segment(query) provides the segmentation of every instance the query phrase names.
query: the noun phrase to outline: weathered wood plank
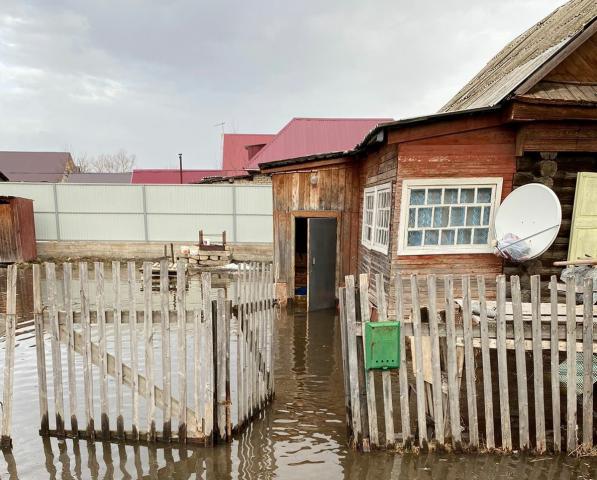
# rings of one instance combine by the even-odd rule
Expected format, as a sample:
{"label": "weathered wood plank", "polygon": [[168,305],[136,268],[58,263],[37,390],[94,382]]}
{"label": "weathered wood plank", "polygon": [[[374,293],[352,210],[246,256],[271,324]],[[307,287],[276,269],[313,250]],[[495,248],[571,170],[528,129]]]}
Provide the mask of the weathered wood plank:
{"label": "weathered wood plank", "polygon": [[218,438],[223,441],[227,440],[226,433],[226,407],[227,403],[226,390],[227,373],[226,368],[227,343],[226,330],[226,316],[224,291],[220,289],[218,292],[217,301],[215,338],[216,352],[215,350],[216,364],[216,395],[217,401],[216,408],[217,428]]}
{"label": "weathered wood plank", "polygon": [[511,425],[510,416],[509,393],[506,342],[506,320],[505,313],[506,291],[506,280],[504,275],[497,276],[497,345],[498,367],[498,380],[500,395],[500,409],[502,449],[506,451],[512,451],[512,446]]}
{"label": "weathered wood plank", "polygon": [[40,433],[45,436],[49,430],[48,404],[46,363],[45,350],[43,315],[41,277],[40,264],[33,264],[32,269],[33,291],[33,300],[36,349],[37,365],[38,393],[40,414]]}
{"label": "weathered wood plank", "polygon": [[546,436],[545,419],[544,396],[543,373],[543,362],[541,342],[541,328],[540,305],[541,301],[540,280],[539,275],[532,275],[531,280],[532,325],[533,335],[533,366],[534,388],[535,421],[536,441],[536,449],[538,453],[544,453],[546,449]]}
{"label": "weathered wood plank", "polygon": [[3,393],[2,416],[2,423],[0,433],[0,447],[3,449],[12,449],[12,407],[13,401],[14,367],[15,343],[17,305],[16,307],[17,295],[17,277],[18,273],[17,266],[13,264],[8,266],[7,273],[6,313],[5,334],[6,341],[5,346],[5,361],[3,373]]}
{"label": "weathered wood plank", "polygon": [[437,441],[440,445],[444,445],[445,440],[444,427],[441,369],[440,348],[438,330],[437,295],[437,284],[435,275],[431,274],[427,276],[427,284],[429,320],[429,331],[431,351],[432,384],[433,406],[433,411],[435,427],[435,434]]}
{"label": "weathered wood plank", "polygon": [[341,345],[343,369],[343,378],[345,398],[346,426],[349,438],[352,436],[352,432],[351,427],[352,423],[351,412],[351,393],[349,375],[348,353],[347,336],[347,319],[345,301],[345,287],[340,287],[339,292],[339,317],[341,340]]}
{"label": "weathered wood plank", "polygon": [[66,314],[66,323],[68,335],[67,340],[68,344],[67,353],[68,375],[69,395],[69,405],[71,429],[71,434],[76,437],[78,433],[77,408],[77,397],[76,380],[74,342],[73,306],[72,305],[72,265],[69,263],[63,263],[63,280],[64,302],[64,307]]}
{"label": "weathered wood plank", "polygon": [[[172,418],[171,403],[171,351],[170,328],[170,322],[166,321],[160,322],[161,330],[161,345],[162,367],[162,380],[166,403],[163,419],[163,429],[162,433],[163,439],[167,442],[171,440],[171,422]],[[162,318],[166,318],[169,314],[169,291],[168,260],[163,258],[160,262],[160,302]]]}
{"label": "weathered wood plank", "polygon": [[[132,427],[131,438],[133,441],[139,439],[139,408],[138,379],[138,349],[137,326],[137,322],[129,322],[129,334],[131,358],[131,365],[132,383],[131,387],[132,393]],[[128,306],[130,314],[135,318],[137,313],[136,308],[136,293],[138,289],[136,274],[136,267],[134,261],[129,261],[127,265],[128,297]]]}
{"label": "weathered wood plank", "polygon": [[566,278],[566,285],[567,326],[567,410],[567,451],[569,453],[575,450],[577,445],[577,403],[576,380],[577,371],[576,366],[576,354],[574,329],[575,325],[575,316],[574,312],[576,300],[576,291],[574,278]]}
{"label": "weathered wood plank", "polygon": [[[369,425],[369,436],[371,447],[376,448],[379,444],[378,424],[376,398],[374,370],[367,370],[366,374],[365,388],[366,386],[366,397]],[[361,340],[363,344],[363,349],[366,350],[365,327],[366,323],[370,321],[370,314],[368,294],[363,294],[359,296],[360,303],[361,323],[362,330],[361,333]],[[359,277],[359,288],[360,292],[368,292],[369,288],[368,275],[362,273]],[[378,310],[379,308],[379,298],[378,300]],[[380,317],[383,314],[379,312]]]}
{"label": "weathered wood plank", "polygon": [[[394,447],[395,443],[395,435],[392,392],[391,375],[391,371],[382,371],[382,384],[384,405],[384,409],[386,444],[386,448],[390,449]],[[386,294],[384,288],[383,276],[377,273],[376,278],[376,290],[377,302],[379,310],[379,321],[388,321],[387,305]],[[371,416],[368,421],[371,422]]]}
{"label": "weathered wood plank", "polygon": [[125,432],[124,429],[122,375],[122,333],[121,310],[121,264],[117,261],[112,261],[112,282],[114,305],[113,303],[114,326],[114,347],[115,357],[116,379],[116,412],[117,438],[124,439]]}
{"label": "weathered wood plank", "polygon": [[89,281],[88,264],[82,261],[79,265],[80,292],[81,314],[81,320],[83,335],[82,353],[83,357],[83,371],[84,389],[85,409],[87,438],[91,439],[95,438],[94,404],[93,397],[93,377],[91,349],[92,340],[91,335],[90,309],[89,290]]}
{"label": "weathered wood plank", "polygon": [[211,296],[211,274],[208,272],[203,272],[201,276],[202,285],[203,299],[204,332],[205,339],[203,353],[202,357],[203,361],[202,366],[205,370],[205,381],[204,396],[203,400],[204,404],[204,435],[207,444],[211,444],[213,440],[214,408],[214,379],[213,356],[213,318]]}
{"label": "weathered wood plank", "polygon": [[529,429],[529,418],[528,399],[526,362],[524,344],[524,336],[521,297],[520,281],[518,276],[512,276],[510,277],[513,312],[514,340],[516,361],[516,374],[518,399],[519,433],[519,442],[521,450],[528,450],[530,446]]}
{"label": "weathered wood plank", "polygon": [[110,440],[109,404],[108,395],[107,351],[107,346],[105,312],[104,283],[104,266],[103,262],[94,262],[94,268],[96,287],[96,307],[99,329],[100,369],[99,381],[100,383],[100,419],[102,435],[102,440]]}
{"label": "weathered wood plank", "polygon": [[408,366],[407,361],[405,336],[403,289],[403,284],[401,276],[397,275],[395,281],[396,309],[396,318],[401,324],[400,347],[400,359],[399,380],[399,388],[401,416],[401,429],[403,444],[403,448],[408,448],[411,442],[410,413],[408,386],[408,374],[407,370]]}
{"label": "weathered wood plank", "polygon": [[469,444],[471,448],[479,448],[478,416],[477,411],[477,400],[475,380],[475,370],[473,344],[471,303],[471,296],[470,277],[466,275],[462,277],[463,303],[463,318],[464,340],[465,369],[466,381],[469,438]]}
{"label": "weathered wood plank", "polygon": [[176,305],[178,322],[177,325],[177,339],[178,353],[177,357],[178,367],[178,388],[180,408],[180,414],[178,420],[178,434],[179,442],[186,443],[187,435],[187,354],[186,331],[186,265],[183,261],[179,259],[176,266],[177,275],[176,288]]}
{"label": "weathered wood plank", "polygon": [[582,399],[583,409],[582,413],[583,417],[582,427],[583,431],[583,444],[585,448],[591,449],[593,445],[593,436],[594,432],[593,425],[593,404],[594,400],[593,395],[593,380],[592,376],[594,356],[592,351],[594,340],[592,326],[594,322],[592,311],[594,282],[592,278],[585,278],[584,283],[583,299],[584,311],[583,334],[583,395]]}
{"label": "weathered wood plank", "polygon": [[354,277],[350,275],[345,278],[346,291],[346,309],[348,344],[348,356],[351,397],[352,419],[352,432],[353,434],[352,443],[358,447],[362,447],[362,433],[361,424],[359,388],[358,375],[358,366],[356,346],[356,319],[355,290]]}
{"label": "weathered wood plank", "polygon": [[453,285],[453,279],[452,275],[445,275],[444,280],[446,323],[447,351],[447,376],[449,404],[450,424],[451,429],[452,443],[455,448],[460,448],[461,440],[460,411],[459,390],[459,375],[457,366],[456,349],[455,320],[455,311]]}
{"label": "weathered wood plank", "polygon": [[485,437],[486,448],[490,451],[495,448],[494,423],[492,383],[492,371],[490,357],[488,327],[485,282],[485,278],[481,275],[477,275],[477,287],[479,299],[480,313],[480,327],[482,362],[484,397],[486,438]]}
{"label": "weathered wood plank", "polygon": [[154,358],[153,342],[152,293],[152,262],[143,262],[143,269],[144,312],[145,370],[145,376],[147,383],[147,390],[148,394],[146,398],[147,424],[147,440],[153,443],[156,439],[155,411],[156,401],[154,391],[154,374],[153,370]]}
{"label": "weathered wood plank", "polygon": [[63,392],[62,365],[59,333],[58,312],[56,293],[56,278],[55,265],[52,263],[45,263],[46,273],[46,282],[49,316],[50,314],[51,338],[52,362],[55,410],[56,428],[59,435],[64,435],[64,403]]}
{"label": "weathered wood plank", "polygon": [[553,431],[553,436],[554,452],[561,452],[561,420],[560,397],[559,364],[559,354],[557,338],[558,334],[558,308],[557,277],[553,275],[550,281],[551,320],[551,330],[550,355],[550,374],[552,409]]}
{"label": "weathered wood plank", "polygon": [[425,404],[425,392],[423,372],[423,357],[421,331],[421,322],[418,285],[416,275],[411,275],[410,279],[411,287],[412,317],[414,340],[416,396],[418,433],[419,446],[423,448],[427,448],[427,434]]}

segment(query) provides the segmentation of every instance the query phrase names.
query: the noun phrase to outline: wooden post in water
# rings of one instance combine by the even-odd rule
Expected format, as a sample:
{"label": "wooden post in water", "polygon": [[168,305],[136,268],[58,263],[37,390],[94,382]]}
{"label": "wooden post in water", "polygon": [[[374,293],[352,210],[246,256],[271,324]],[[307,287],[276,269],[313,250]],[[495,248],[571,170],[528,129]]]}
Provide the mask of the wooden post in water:
{"label": "wooden post in water", "polygon": [[161,338],[162,372],[164,399],[163,426],[163,440],[168,443],[171,438],[171,418],[172,414],[171,393],[171,381],[170,336],[169,305],[169,291],[168,262],[167,258],[160,261],[160,294],[161,316]]}
{"label": "wooden post in water", "polygon": [[348,343],[347,322],[345,300],[345,287],[339,287],[339,316],[341,339],[341,346],[343,370],[344,393],[345,401],[346,423],[348,438],[352,436],[351,424],[352,424],[350,399],[351,395],[349,375],[350,375],[348,359],[348,350],[347,341]]}
{"label": "wooden post in water", "polygon": [[47,379],[45,350],[44,333],[43,312],[41,286],[41,273],[39,264],[32,265],[33,290],[35,335],[36,343],[37,371],[39,404],[40,412],[40,435],[47,435],[49,432],[48,404],[47,389]]}
{"label": "wooden post in water", "polygon": [[534,386],[535,423],[536,439],[536,449],[538,453],[544,453],[546,449],[546,435],[545,420],[544,397],[543,372],[543,363],[541,329],[541,302],[540,279],[539,275],[532,275],[531,280],[532,327],[533,370]]}
{"label": "wooden post in water", "polygon": [[46,280],[51,332],[52,364],[56,423],[56,431],[58,436],[64,436],[64,405],[62,375],[62,365],[60,343],[60,336],[58,310],[56,299],[56,280],[55,265],[52,263],[46,263]]}
{"label": "wooden post in water", "polygon": [[5,360],[3,376],[3,394],[2,417],[2,423],[0,435],[0,446],[3,450],[12,448],[11,430],[12,422],[13,387],[14,371],[15,335],[17,321],[16,317],[17,311],[16,305],[17,289],[17,277],[18,273],[16,265],[9,265],[7,271],[6,323],[5,335],[6,339],[5,354]]}
{"label": "wooden post in water", "polygon": [[353,442],[355,446],[362,447],[362,437],[359,390],[358,371],[359,368],[358,363],[356,345],[356,314],[354,277],[350,275],[345,277],[346,291],[347,334],[348,342],[348,356],[350,376],[351,403],[352,413],[352,422]]}
{"label": "wooden post in water", "polygon": [[203,310],[204,340],[201,344],[205,347],[201,353],[201,366],[205,373],[204,377],[205,381],[203,392],[203,404],[204,432],[206,445],[213,443],[213,428],[214,412],[213,405],[214,401],[213,376],[213,322],[211,298],[211,275],[208,271],[201,274],[203,298]]}
{"label": "wooden post in water", "polygon": [[594,400],[593,395],[593,378],[592,374],[594,358],[593,351],[593,344],[594,340],[593,335],[593,292],[594,282],[592,278],[585,278],[583,287],[583,391],[583,420],[582,424],[583,434],[583,444],[585,448],[590,449],[593,447],[593,404]]}
{"label": "wooden post in water", "polygon": [[226,441],[226,407],[227,403],[226,392],[226,354],[227,348],[226,325],[226,316],[224,290],[220,289],[218,290],[214,337],[215,355],[216,387],[216,415],[217,435],[219,440]]}
{"label": "wooden post in water", "polygon": [[100,405],[102,440],[110,440],[109,406],[108,395],[107,346],[105,306],[104,291],[104,266],[103,262],[94,262],[94,268],[96,287],[96,307],[99,330],[100,369],[100,374],[99,378],[100,384]]}
{"label": "wooden post in water", "polygon": [[176,292],[177,308],[177,323],[178,363],[178,375],[179,395],[180,411],[178,433],[179,441],[186,444],[187,430],[187,355],[186,330],[186,273],[184,261],[179,259],[176,266],[177,270],[177,288]]}
{"label": "wooden post in water", "polygon": [[550,364],[552,411],[554,452],[561,452],[561,420],[560,397],[559,362],[559,350],[558,345],[559,341],[558,334],[558,306],[557,277],[553,275],[550,282],[550,302],[551,306],[550,339]]}
{"label": "wooden post in water", "polygon": [[[125,440],[124,421],[122,409],[123,401],[123,393],[122,386],[123,382],[122,359],[122,348],[121,289],[120,283],[121,279],[121,266],[119,261],[112,261],[113,307],[114,337],[115,360],[116,378],[116,411],[117,417],[116,421],[117,429],[117,437],[121,440]],[[129,317],[129,322],[135,322],[136,320]]]}
{"label": "wooden post in water", "polygon": [[93,394],[92,355],[92,348],[89,291],[88,264],[82,261],[79,265],[80,293],[81,313],[81,323],[83,334],[83,368],[84,390],[85,405],[86,425],[86,435],[89,440],[93,441],[95,437]]}
{"label": "wooden post in water", "polygon": [[440,351],[438,325],[437,304],[436,275],[430,273],[427,277],[429,325],[431,353],[433,392],[433,408],[435,428],[435,435],[439,445],[444,445],[445,441],[444,428],[443,407]]}
{"label": "wooden post in water", "polygon": [[64,301],[64,307],[66,315],[66,325],[68,336],[67,340],[68,344],[67,354],[68,372],[69,396],[69,405],[71,424],[71,435],[76,438],[79,434],[77,416],[77,393],[76,384],[75,361],[74,336],[73,308],[72,305],[72,265],[66,262],[63,266],[63,279]]}
{"label": "wooden post in water", "polygon": [[127,265],[128,291],[129,325],[129,331],[131,358],[131,362],[132,384],[131,388],[132,392],[132,436],[131,440],[136,441],[139,439],[139,405],[138,382],[138,353],[137,322],[136,295],[138,288],[136,276],[136,267],[134,261],[129,261]]}
{"label": "wooden post in water", "polygon": [[155,412],[154,374],[153,371],[154,356],[153,347],[153,326],[152,303],[152,262],[143,262],[143,269],[144,310],[144,327],[145,349],[145,374],[148,392],[147,399],[147,441],[152,442],[156,441]]}

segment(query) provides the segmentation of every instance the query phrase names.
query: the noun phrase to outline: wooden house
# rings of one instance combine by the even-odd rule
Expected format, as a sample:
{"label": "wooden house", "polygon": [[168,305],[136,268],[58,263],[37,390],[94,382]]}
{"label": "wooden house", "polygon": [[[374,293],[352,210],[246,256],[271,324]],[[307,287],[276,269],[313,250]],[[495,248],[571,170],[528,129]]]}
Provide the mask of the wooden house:
{"label": "wooden house", "polygon": [[[262,171],[272,175],[273,194],[275,275],[279,294],[287,298],[307,289],[310,309],[331,306],[346,274],[382,273],[393,308],[392,278],[399,274],[482,274],[493,278],[498,273],[519,274],[524,289],[530,274],[541,274],[544,280],[560,271],[552,266],[553,261],[587,255],[597,256],[597,8],[593,0],[571,0],[511,42],[449,102],[437,114],[379,124],[354,149],[260,164]],[[555,243],[539,258],[523,264],[509,264],[492,254],[492,220],[501,201],[512,189],[529,182],[540,182],[552,188],[562,203],[563,223]]]}

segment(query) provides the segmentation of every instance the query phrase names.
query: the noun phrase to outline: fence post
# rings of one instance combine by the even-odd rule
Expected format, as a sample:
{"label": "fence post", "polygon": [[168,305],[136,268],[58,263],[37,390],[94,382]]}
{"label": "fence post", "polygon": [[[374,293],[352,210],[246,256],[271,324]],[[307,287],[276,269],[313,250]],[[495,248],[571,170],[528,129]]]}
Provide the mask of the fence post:
{"label": "fence post", "polygon": [[34,320],[35,326],[36,349],[37,363],[38,388],[40,415],[40,435],[47,435],[49,431],[48,403],[47,394],[47,379],[45,349],[41,285],[41,272],[39,264],[34,264],[32,273],[33,277]]}
{"label": "fence post", "polygon": [[593,335],[593,278],[585,278],[583,287],[583,370],[584,368],[583,382],[583,443],[586,448],[592,448],[593,444],[593,381],[592,377],[593,359],[593,344],[594,340]]}
{"label": "fence post", "polygon": [[577,403],[576,380],[577,373],[576,364],[576,317],[575,313],[576,303],[576,294],[574,278],[566,278],[566,314],[567,320],[566,324],[567,368],[567,451],[569,453],[576,449],[577,441]]}
{"label": "fence post", "polygon": [[7,290],[6,313],[6,335],[5,358],[3,381],[3,399],[2,422],[0,445],[1,449],[12,449],[12,444],[11,433],[13,392],[14,362],[16,315],[17,273],[17,265],[9,265],[7,273]]}

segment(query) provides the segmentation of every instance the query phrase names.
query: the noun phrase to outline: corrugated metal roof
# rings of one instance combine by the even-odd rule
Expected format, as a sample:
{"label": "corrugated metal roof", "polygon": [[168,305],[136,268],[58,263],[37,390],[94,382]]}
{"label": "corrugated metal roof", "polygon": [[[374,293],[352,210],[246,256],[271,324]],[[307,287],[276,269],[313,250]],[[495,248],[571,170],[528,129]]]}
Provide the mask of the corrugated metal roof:
{"label": "corrugated metal roof", "polygon": [[105,173],[70,173],[65,179],[65,183],[88,183],[111,184],[130,184],[131,182],[132,172],[118,173]]}
{"label": "corrugated metal roof", "polygon": [[273,134],[224,134],[223,145],[222,175],[229,176],[242,175],[246,173],[245,169],[248,167],[250,161],[247,146],[264,145],[270,142],[276,136]]}
{"label": "corrugated metal roof", "polygon": [[[177,169],[134,169],[132,175],[131,183],[136,184],[180,184],[180,171]],[[212,176],[221,175],[221,170],[195,170],[183,169],[183,184],[187,184],[196,183],[205,177]]]}
{"label": "corrugated metal roof", "polygon": [[439,112],[449,112],[496,105],[506,98],[536,71],[549,61],[587,27],[597,16],[597,2],[593,0],[571,0],[516,38],[503,49],[466,85],[445,105],[441,108]]}
{"label": "corrugated metal roof", "polygon": [[274,139],[253,157],[249,165],[249,170],[257,170],[260,164],[269,163],[282,160],[304,157],[323,153],[350,150],[373,128],[378,124],[393,119],[383,118],[294,118],[276,135]]}
{"label": "corrugated metal roof", "polygon": [[72,165],[72,158],[69,152],[28,152],[0,151],[0,170],[12,181],[37,182],[60,182],[63,178],[70,162]]}

